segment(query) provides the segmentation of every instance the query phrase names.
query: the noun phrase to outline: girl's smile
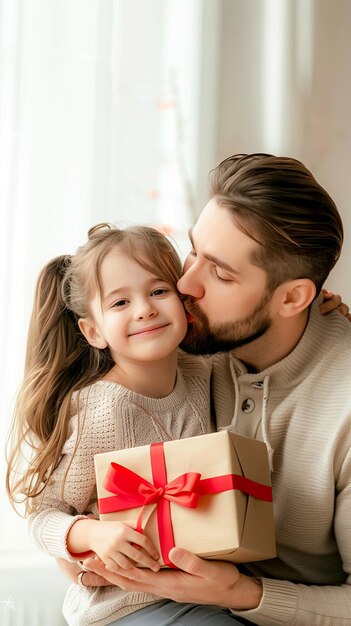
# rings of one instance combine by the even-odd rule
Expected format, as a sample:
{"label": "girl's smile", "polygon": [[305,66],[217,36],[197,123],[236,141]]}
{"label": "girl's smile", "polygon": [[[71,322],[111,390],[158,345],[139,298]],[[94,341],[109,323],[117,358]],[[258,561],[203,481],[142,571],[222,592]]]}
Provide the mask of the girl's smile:
{"label": "girl's smile", "polygon": [[163,324],[151,325],[147,327],[138,330],[129,334],[129,336],[140,336],[149,335],[162,330],[169,326],[169,323],[165,323],[167,324]]}

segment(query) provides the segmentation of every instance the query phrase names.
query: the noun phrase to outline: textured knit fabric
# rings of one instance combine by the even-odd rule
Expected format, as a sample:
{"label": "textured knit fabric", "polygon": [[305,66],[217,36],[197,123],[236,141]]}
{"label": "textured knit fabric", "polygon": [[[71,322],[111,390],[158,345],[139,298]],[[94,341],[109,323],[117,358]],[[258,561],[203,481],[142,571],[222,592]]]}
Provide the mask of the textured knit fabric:
{"label": "textured knit fabric", "polygon": [[278,363],[257,374],[249,374],[243,364],[232,355],[219,355],[215,358],[213,388],[218,427],[225,427],[230,423],[238,434],[265,439],[270,447],[274,449],[272,482],[276,529],[277,558],[244,566],[244,573],[262,577],[264,593],[260,606],[256,610],[232,612],[262,626],[288,625],[305,626],[345,626],[351,623],[351,323],[337,313],[321,316],[316,303],[312,308],[308,325],[302,338],[292,353]]}
{"label": "textured knit fabric", "polygon": [[[115,383],[101,380],[81,391],[73,399],[69,435],[63,449],[63,457],[44,493],[38,509],[29,519],[30,534],[38,547],[56,557],[70,558],[66,545],[67,534],[73,523],[89,511],[97,515],[94,463],[93,458],[95,454],[114,450],[204,434],[211,431],[209,394],[210,376],[209,362],[180,353],[175,388],[169,396],[158,399],[142,396]],[[152,594],[126,592],[115,586],[102,587],[94,589],[85,588],[72,584],[67,593],[63,610],[66,620],[71,626],[106,625],[121,617],[162,599]],[[65,477],[63,493],[62,484]]]}

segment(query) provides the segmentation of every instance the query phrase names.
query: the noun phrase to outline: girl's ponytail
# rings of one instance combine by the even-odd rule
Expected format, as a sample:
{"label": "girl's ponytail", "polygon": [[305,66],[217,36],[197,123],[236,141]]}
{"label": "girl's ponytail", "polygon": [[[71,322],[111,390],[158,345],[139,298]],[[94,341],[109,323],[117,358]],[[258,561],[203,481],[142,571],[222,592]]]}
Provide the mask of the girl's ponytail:
{"label": "girl's ponytail", "polygon": [[[26,504],[26,514],[34,509],[35,499],[42,491],[52,472],[59,462],[63,445],[67,438],[72,392],[95,380],[109,370],[113,364],[107,351],[99,351],[89,346],[79,329],[77,316],[66,304],[67,289],[69,292],[70,256],[60,256],[49,262],[40,273],[37,283],[33,309],[28,335],[24,380],[18,396],[11,433],[12,446],[8,464],[7,479],[7,488],[11,501],[18,503],[20,493]],[[20,471],[22,456],[28,458],[28,445],[32,452],[31,462],[24,473]]]}

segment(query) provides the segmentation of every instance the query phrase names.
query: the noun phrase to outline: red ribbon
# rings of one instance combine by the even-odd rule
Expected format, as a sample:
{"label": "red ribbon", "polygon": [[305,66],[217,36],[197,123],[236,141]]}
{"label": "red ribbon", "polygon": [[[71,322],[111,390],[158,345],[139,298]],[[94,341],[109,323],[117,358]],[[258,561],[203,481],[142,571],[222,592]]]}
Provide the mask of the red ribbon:
{"label": "red ribbon", "polygon": [[157,518],[160,544],[163,561],[168,567],[175,567],[168,558],[169,550],[175,546],[170,508],[170,502],[174,502],[182,506],[190,508],[196,508],[199,496],[214,494],[230,490],[239,490],[258,499],[272,502],[272,491],[270,487],[236,474],[231,474],[200,480],[201,474],[194,472],[188,472],[167,483],[167,477],[163,443],[158,443],[150,445],[150,456],[153,480],[153,484],[131,470],[114,462],[111,462],[103,485],[106,490],[117,495],[97,500],[100,514],[142,507],[141,511],[138,517],[136,529],[143,533],[142,519],[146,505],[154,504],[157,506]]}

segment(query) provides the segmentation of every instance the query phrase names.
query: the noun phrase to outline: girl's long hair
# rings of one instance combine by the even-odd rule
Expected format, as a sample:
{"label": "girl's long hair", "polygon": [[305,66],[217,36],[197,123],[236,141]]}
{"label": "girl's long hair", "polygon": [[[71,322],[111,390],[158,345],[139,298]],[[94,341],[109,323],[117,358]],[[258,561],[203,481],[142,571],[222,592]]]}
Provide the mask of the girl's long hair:
{"label": "girl's long hair", "polygon": [[117,246],[143,267],[174,286],[181,275],[181,265],[177,253],[165,237],[154,229],[146,227],[132,227],[122,230],[115,228],[108,224],[100,224],[89,230],[87,243],[79,249],[74,256],[60,256],[49,262],[40,273],[37,283],[28,335],[24,379],[18,395],[8,442],[8,464],[6,485],[10,500],[14,506],[24,502],[26,515],[35,510],[38,498],[61,459],[63,446],[68,436],[68,424],[72,414],[71,407],[72,394],[101,378],[114,364],[108,349],[100,350],[91,346],[85,339],[78,327],[78,320],[89,315],[88,302],[98,290],[101,294],[100,275],[102,262],[109,252]]}

